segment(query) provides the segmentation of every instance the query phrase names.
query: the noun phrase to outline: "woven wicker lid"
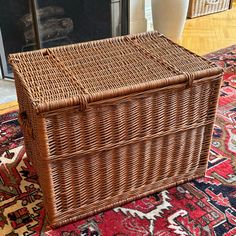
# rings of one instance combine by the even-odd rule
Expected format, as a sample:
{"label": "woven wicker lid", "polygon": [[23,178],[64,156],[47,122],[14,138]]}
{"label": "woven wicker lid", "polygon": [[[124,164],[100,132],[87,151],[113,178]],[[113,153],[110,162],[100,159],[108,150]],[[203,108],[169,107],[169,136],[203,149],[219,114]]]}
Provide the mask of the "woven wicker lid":
{"label": "woven wicker lid", "polygon": [[132,35],[71,45],[39,50],[30,52],[13,54],[9,55],[9,61],[13,68],[16,79],[20,80],[33,105],[37,113],[45,112],[69,106],[78,106],[83,111],[90,102],[125,95],[136,92],[141,92],[150,89],[159,88],[180,83],[187,83],[190,87],[194,80],[217,75],[222,73],[222,69],[203,58],[194,54],[172,42],[163,36],[156,32],[149,32],[136,35]]}

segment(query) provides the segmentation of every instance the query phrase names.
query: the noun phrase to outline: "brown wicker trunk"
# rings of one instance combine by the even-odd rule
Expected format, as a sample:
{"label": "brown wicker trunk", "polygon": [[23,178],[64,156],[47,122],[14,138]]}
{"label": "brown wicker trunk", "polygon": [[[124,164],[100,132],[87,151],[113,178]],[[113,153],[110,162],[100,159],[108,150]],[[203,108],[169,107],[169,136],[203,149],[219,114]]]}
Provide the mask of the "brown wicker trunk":
{"label": "brown wicker trunk", "polygon": [[231,8],[232,4],[232,1],[230,0],[190,0],[189,3],[189,7],[187,16],[190,18],[192,18],[205,15],[223,11],[228,9]]}
{"label": "brown wicker trunk", "polygon": [[193,179],[204,175],[206,169],[213,124],[222,74],[222,70],[205,59],[198,56],[175,44],[156,32],[127,36],[24,53],[10,55],[9,60],[13,67],[20,109],[19,119],[23,129],[27,154],[31,159],[37,171],[44,196],[44,203],[50,224],[55,227],[71,222],[142,197],[155,192]]}

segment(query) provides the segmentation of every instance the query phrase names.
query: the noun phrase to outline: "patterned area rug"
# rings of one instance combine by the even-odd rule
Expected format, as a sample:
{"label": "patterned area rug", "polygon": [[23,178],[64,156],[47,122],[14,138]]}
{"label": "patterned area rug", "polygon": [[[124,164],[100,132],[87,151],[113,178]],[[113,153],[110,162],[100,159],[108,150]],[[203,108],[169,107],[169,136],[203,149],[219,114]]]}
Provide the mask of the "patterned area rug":
{"label": "patterned area rug", "polygon": [[22,134],[17,121],[17,111],[0,116],[0,231],[0,235],[14,236],[21,235],[50,235],[75,236],[79,235],[88,236],[110,235],[123,236],[145,236],[153,235],[164,236],[179,235],[206,236],[210,235],[229,236],[236,235],[236,45],[208,55],[206,57],[224,67],[225,72],[214,130],[208,169],[205,177],[166,190],[97,215],[54,230],[48,229],[42,201],[42,193],[37,181],[37,176],[24,150]]}

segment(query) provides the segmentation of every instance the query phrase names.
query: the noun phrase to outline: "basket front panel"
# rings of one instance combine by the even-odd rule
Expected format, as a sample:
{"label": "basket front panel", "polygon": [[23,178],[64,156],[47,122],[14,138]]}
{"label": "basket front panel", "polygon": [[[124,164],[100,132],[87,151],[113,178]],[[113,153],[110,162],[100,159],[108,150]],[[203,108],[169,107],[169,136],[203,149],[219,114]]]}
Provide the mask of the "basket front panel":
{"label": "basket front panel", "polygon": [[49,113],[45,115],[50,158],[41,163],[48,163],[51,170],[51,176],[53,184],[54,200],[53,205],[56,210],[55,222],[64,221],[69,217],[81,218],[94,213],[102,209],[106,209],[124,201],[135,199],[154,190],[161,189],[191,177],[203,175],[206,168],[212,128],[220,83],[220,77],[202,82],[196,82],[192,88],[184,89],[184,85],[164,89],[105,101],[91,105],[85,112],[80,112],[75,107]]}
{"label": "basket front panel", "polygon": [[184,130],[194,124],[203,125],[208,122],[211,122],[214,117],[214,106],[208,103],[211,100],[216,103],[217,97],[212,92],[216,93],[218,82],[210,83],[198,83],[191,89],[186,89],[180,88],[175,90],[169,89],[158,92],[146,93],[120,99],[90,105],[86,112],[81,112],[75,108],[70,108],[51,113],[46,116],[46,125],[48,140],[50,159],[68,158],[70,155],[90,153],[96,151],[102,151],[112,147],[118,146],[124,143],[142,139],[145,140],[153,137],[153,135],[161,135],[176,132],[179,130]]}

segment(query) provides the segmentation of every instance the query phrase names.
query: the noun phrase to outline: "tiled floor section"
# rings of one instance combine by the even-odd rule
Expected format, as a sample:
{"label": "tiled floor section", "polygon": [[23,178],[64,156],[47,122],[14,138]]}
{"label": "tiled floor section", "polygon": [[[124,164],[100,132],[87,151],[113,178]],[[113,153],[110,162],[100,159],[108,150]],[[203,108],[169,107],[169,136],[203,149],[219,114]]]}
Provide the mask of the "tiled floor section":
{"label": "tiled floor section", "polygon": [[11,81],[0,79],[0,104],[8,102],[15,101],[17,99],[16,96],[15,84],[14,81]]}

